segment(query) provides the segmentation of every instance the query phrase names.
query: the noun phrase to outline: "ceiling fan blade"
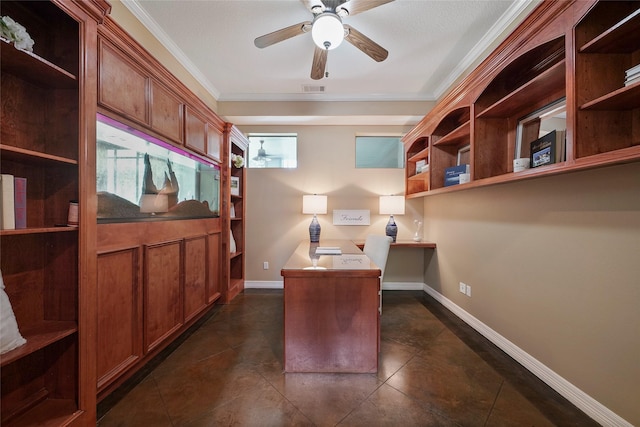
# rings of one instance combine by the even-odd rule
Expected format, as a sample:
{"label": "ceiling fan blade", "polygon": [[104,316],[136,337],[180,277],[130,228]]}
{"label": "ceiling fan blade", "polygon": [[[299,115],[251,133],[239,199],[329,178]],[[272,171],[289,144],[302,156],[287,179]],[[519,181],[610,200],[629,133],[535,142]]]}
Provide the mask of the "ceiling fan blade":
{"label": "ceiling fan blade", "polygon": [[313,8],[316,7],[320,7],[322,12],[326,8],[324,3],[320,0],[300,0],[305,6],[308,10],[313,12]]}
{"label": "ceiling fan blade", "polygon": [[312,66],[311,73],[311,78],[315,80],[319,80],[324,77],[327,59],[328,54],[328,50],[320,48],[316,46],[315,48]]}
{"label": "ceiling fan blade", "polygon": [[336,8],[336,12],[343,10],[347,11],[349,16],[352,16],[393,1],[395,0],[350,0],[340,5]]}
{"label": "ceiling fan blade", "polygon": [[254,41],[255,46],[259,48],[264,48],[274,44],[307,32],[311,27],[312,23],[309,21],[305,21],[267,34],[256,38]]}
{"label": "ceiling fan blade", "polygon": [[345,24],[344,28],[348,29],[348,33],[344,39],[379,63],[383,61],[388,57],[388,51],[352,27]]}

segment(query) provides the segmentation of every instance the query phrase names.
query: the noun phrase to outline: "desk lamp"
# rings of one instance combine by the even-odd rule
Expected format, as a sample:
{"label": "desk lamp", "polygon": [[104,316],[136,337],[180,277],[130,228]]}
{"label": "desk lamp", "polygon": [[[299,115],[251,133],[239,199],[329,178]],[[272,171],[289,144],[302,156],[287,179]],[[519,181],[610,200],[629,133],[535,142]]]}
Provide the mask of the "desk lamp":
{"label": "desk lamp", "polygon": [[313,218],[309,227],[310,242],[315,243],[319,243],[321,228],[317,218],[317,214],[327,214],[327,195],[313,195],[303,195],[303,214],[313,214]]}
{"label": "desk lamp", "polygon": [[386,235],[392,237],[394,243],[396,242],[397,232],[398,230],[393,215],[403,215],[405,212],[405,201],[404,196],[380,196],[379,203],[379,214],[388,214],[390,217],[385,229]]}

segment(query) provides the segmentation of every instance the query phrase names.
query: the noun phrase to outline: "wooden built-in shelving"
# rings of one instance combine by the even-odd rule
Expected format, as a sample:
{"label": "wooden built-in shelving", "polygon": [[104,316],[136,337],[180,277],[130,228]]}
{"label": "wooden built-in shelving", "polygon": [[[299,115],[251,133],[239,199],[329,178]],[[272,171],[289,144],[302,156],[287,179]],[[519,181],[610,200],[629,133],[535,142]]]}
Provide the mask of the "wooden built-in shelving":
{"label": "wooden built-in shelving", "polygon": [[[407,160],[406,196],[412,198],[564,173],[582,169],[640,160],[640,82],[625,85],[625,72],[640,63],[640,4],[636,1],[621,1],[613,2],[591,0],[584,2],[542,2],[494,52],[434,107],[417,126],[403,138]],[[523,119],[566,98],[566,153],[561,160],[554,163],[514,173],[512,163],[516,155],[519,122]],[[471,181],[465,184],[443,187],[445,168],[456,165],[456,154],[469,144]],[[430,165],[427,179],[415,174],[415,162],[424,158],[416,153],[427,153]],[[459,114],[466,109],[471,111],[469,121],[461,121]],[[416,181],[430,184],[416,186]]]}

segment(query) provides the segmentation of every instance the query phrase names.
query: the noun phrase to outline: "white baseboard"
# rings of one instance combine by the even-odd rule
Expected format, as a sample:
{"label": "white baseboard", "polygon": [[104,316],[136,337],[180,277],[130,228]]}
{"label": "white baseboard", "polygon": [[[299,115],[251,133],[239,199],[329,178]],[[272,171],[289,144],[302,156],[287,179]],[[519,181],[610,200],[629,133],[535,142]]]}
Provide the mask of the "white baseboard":
{"label": "white baseboard", "polygon": [[245,289],[283,289],[283,281],[245,281]]}
{"label": "white baseboard", "polygon": [[633,425],[625,420],[581,390],[520,348],[432,288],[425,284],[424,291],[466,323],[518,362],[569,401],[601,425],[609,427],[633,427]]}

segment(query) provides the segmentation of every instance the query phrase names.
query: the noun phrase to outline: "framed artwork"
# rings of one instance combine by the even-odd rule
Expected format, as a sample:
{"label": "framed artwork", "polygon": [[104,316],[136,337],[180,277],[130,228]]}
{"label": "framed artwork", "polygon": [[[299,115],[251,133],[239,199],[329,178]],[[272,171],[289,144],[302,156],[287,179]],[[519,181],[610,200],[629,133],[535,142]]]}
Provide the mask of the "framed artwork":
{"label": "framed artwork", "polygon": [[230,187],[231,195],[236,196],[240,196],[240,179],[239,177],[231,176]]}
{"label": "framed artwork", "polygon": [[471,163],[470,160],[470,145],[467,145],[462,147],[458,150],[457,157],[457,166],[465,164],[468,165]]}

